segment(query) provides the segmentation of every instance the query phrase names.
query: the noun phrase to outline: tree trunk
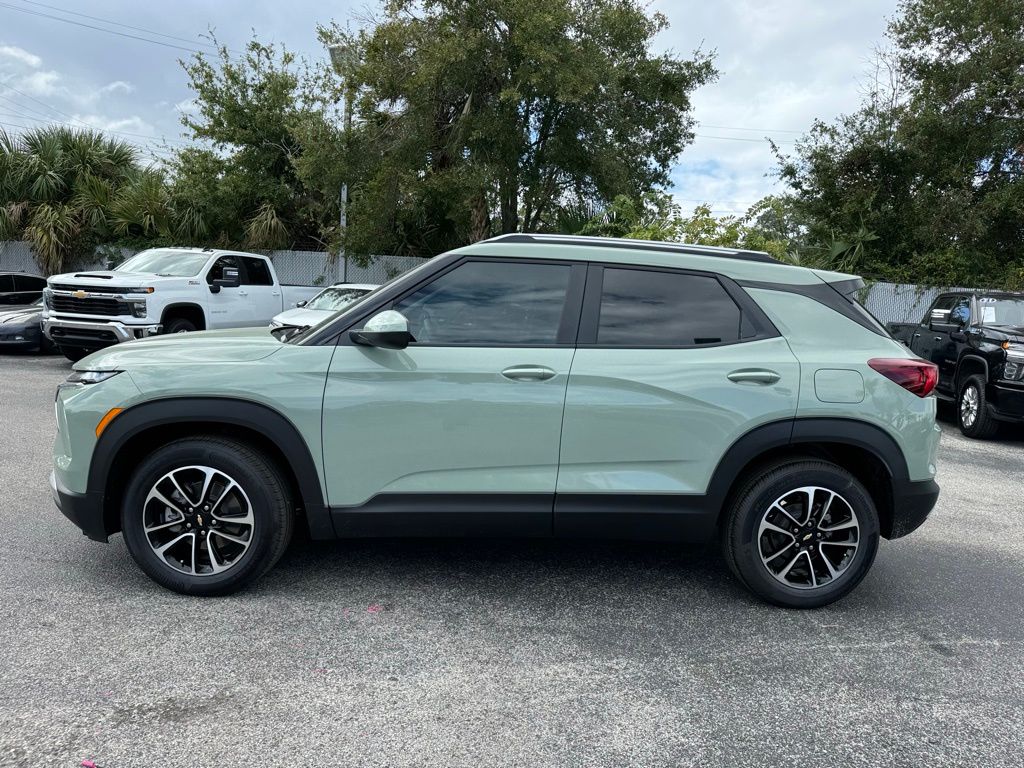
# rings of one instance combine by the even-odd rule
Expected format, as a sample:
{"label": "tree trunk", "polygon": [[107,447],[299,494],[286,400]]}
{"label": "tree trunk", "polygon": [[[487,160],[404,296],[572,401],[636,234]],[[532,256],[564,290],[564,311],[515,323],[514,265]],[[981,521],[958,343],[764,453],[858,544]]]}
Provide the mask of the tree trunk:
{"label": "tree trunk", "polygon": [[471,221],[470,242],[477,242],[485,239],[490,236],[490,217],[487,202],[486,192],[482,187],[473,197],[471,201]]}
{"label": "tree trunk", "polygon": [[501,233],[506,234],[518,231],[519,220],[518,207],[518,197],[519,193],[517,172],[511,171],[501,179],[499,187],[499,194],[501,206]]}

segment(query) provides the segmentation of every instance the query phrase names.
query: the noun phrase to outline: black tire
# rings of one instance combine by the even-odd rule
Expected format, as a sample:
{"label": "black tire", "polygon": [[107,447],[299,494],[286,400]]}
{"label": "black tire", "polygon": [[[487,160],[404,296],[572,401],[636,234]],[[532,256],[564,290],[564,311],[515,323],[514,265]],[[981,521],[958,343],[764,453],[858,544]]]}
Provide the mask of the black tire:
{"label": "black tire", "polygon": [[[202,436],[170,442],[144,459],[132,474],[123,498],[121,522],[127,548],[140,567],[157,583],[177,593],[201,596],[225,595],[237,591],[261,577],[272,568],[285,551],[291,538],[295,514],[287,482],[274,462],[247,444],[215,436]],[[251,507],[254,524],[248,533],[249,545],[223,572],[193,575],[172,566],[156,553],[145,532],[143,518],[146,498],[161,479],[171,471],[195,465],[209,467],[236,481]],[[171,530],[170,535],[186,532],[180,528]],[[204,524],[199,521],[196,531]],[[197,504],[195,511],[202,514]],[[217,535],[212,529],[207,534]]]}
{"label": "black tire", "polygon": [[[955,411],[957,423],[961,431],[965,436],[976,439],[988,439],[995,436],[999,428],[999,422],[990,415],[985,392],[987,383],[985,377],[979,374],[975,374],[966,378],[961,384],[955,405]],[[977,404],[973,422],[970,419],[966,401],[972,389]]]}
{"label": "black tire", "polygon": [[191,332],[198,330],[196,325],[189,319],[180,317],[172,319],[165,324],[163,328],[163,334],[169,334]]}
{"label": "black tire", "polygon": [[67,359],[73,362],[77,362],[93,352],[95,350],[77,347],[67,347],[61,346],[57,348]]}
{"label": "black tire", "polygon": [[[723,554],[732,572],[754,594],[775,605],[794,608],[817,608],[837,601],[855,588],[868,572],[876,555],[880,536],[878,514],[870,494],[853,475],[833,463],[812,458],[793,458],[761,468],[738,492],[727,510],[722,529]],[[814,486],[837,493],[845,500],[859,525],[858,545],[848,564],[840,569],[836,578],[816,587],[801,588],[784,584],[771,574],[768,567],[762,562],[758,532],[762,519],[775,502],[788,493],[805,486]]]}

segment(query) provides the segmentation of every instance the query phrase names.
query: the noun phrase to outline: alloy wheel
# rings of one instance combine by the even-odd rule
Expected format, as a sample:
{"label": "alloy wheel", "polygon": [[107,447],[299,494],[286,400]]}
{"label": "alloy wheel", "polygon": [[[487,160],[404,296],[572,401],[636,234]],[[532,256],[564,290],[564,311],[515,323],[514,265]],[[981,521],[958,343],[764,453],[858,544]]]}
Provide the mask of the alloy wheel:
{"label": "alloy wheel", "polygon": [[815,486],[807,486],[792,490],[776,499],[762,516],[757,536],[759,554],[763,565],[772,577],[787,586],[799,589],[815,589],[832,584],[843,575],[853,561],[860,544],[860,525],[856,512],[845,498],[831,489]]}
{"label": "alloy wheel", "polygon": [[964,427],[969,428],[973,426],[977,420],[979,409],[979,392],[975,386],[972,384],[966,387],[963,391],[959,408],[961,421]]}
{"label": "alloy wheel", "polygon": [[151,488],[143,504],[143,527],[147,541],[159,560],[173,569],[191,576],[212,576],[221,574],[239,562],[252,543],[255,527],[252,505],[241,486],[225,472],[206,466],[184,466],[165,473]]}

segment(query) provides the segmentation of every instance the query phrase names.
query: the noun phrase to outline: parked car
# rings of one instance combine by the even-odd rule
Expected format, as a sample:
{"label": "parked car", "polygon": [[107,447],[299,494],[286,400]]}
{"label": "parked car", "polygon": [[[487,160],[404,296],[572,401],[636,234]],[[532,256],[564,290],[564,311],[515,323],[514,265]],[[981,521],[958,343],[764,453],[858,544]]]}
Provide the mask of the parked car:
{"label": "parked car", "polygon": [[286,310],[273,318],[270,323],[271,327],[287,327],[305,328],[320,323],[379,287],[378,285],[366,284],[335,283],[307,301],[299,301],[295,308]]}
{"label": "parked car", "polygon": [[52,345],[42,332],[41,321],[43,303],[41,298],[34,303],[27,306],[0,309],[0,351],[25,350],[37,350],[44,353],[48,353],[54,351]]}
{"label": "parked car", "polygon": [[393,536],[609,537],[679,541],[720,540],[731,571],[758,596],[783,606],[810,607],[831,603],[855,587],[871,567],[880,539],[902,537],[922,524],[936,502],[935,366],[914,356],[849,297],[863,282],[854,276],[782,264],[764,253],[662,243],[517,234],[488,240],[438,256],[317,326],[292,337],[265,329],[215,331],[185,339],[159,337],[102,351],[79,363],[58,394],[53,493],[60,510],[95,541],[122,530],[129,551],[146,574],[169,589],[193,595],[228,594],[266,573],[285,550],[295,525],[307,527],[314,538]]}
{"label": "parked car", "polygon": [[159,334],[174,334],[200,330],[267,325],[273,316],[318,293],[317,287],[280,285],[271,260],[259,254],[221,250],[185,248],[156,248],[138,253],[113,270],[72,273],[50,277],[44,297],[46,304],[43,317],[44,332],[68,359],[78,360],[98,348]]}
{"label": "parked car", "polygon": [[24,306],[29,305],[41,298],[43,290],[46,286],[46,279],[40,276],[26,274],[22,272],[0,272],[0,309],[4,306]]}
{"label": "parked car", "polygon": [[990,438],[995,434],[1001,422],[1024,422],[1024,294],[1003,292],[940,293],[919,323],[889,324],[893,335],[921,357],[937,365],[940,374],[935,394],[942,399],[954,401],[958,423],[963,434],[975,438]]}

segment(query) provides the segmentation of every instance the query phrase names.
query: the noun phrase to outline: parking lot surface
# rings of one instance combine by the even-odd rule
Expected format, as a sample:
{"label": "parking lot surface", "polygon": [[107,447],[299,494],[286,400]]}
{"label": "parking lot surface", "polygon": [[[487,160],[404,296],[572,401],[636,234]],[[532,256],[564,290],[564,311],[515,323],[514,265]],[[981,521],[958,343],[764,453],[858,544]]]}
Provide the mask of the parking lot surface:
{"label": "parking lot surface", "polygon": [[161,590],[134,566],[119,536],[106,545],[89,542],[53,507],[47,482],[53,433],[53,391],[71,367],[60,357],[0,356],[0,694],[0,766],[75,766],[88,757],[101,766],[691,766],[1020,766],[1024,747],[1024,438],[1019,431],[990,442],[971,442],[943,423],[939,505],[923,529],[906,539],[882,544],[873,570],[855,592],[835,606],[812,612],[778,610],[755,601],[733,580],[715,552],[657,544],[529,542],[299,542],[257,587],[229,598],[194,600]]}

